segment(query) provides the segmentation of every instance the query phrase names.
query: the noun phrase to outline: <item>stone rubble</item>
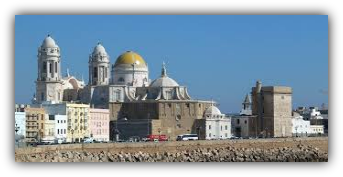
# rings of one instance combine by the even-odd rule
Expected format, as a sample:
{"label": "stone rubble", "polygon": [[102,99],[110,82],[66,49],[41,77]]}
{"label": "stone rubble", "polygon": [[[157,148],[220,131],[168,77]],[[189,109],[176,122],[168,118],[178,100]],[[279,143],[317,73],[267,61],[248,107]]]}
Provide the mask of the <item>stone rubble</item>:
{"label": "stone rubble", "polygon": [[120,151],[121,152],[93,151],[95,152],[75,151],[68,151],[64,152],[58,151],[32,154],[28,155],[15,155],[16,162],[328,162],[328,154],[313,146],[307,146],[299,144],[296,148],[285,147],[268,149],[254,148],[237,148],[229,146],[225,147],[203,148],[198,148],[191,150],[183,150],[176,152],[158,152],[150,153],[138,151],[133,153]]}

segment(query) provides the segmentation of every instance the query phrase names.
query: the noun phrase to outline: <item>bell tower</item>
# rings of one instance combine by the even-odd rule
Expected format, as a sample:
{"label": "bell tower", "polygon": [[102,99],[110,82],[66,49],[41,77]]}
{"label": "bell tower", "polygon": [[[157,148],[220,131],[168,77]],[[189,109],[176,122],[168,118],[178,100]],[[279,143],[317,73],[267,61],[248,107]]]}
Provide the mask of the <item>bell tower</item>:
{"label": "bell tower", "polygon": [[104,47],[102,46],[100,42],[98,42],[98,43],[94,48],[93,52],[92,53],[89,57],[89,85],[94,86],[103,85],[107,85],[109,84],[110,72],[110,68],[109,70],[110,65],[109,56],[106,51]]}
{"label": "bell tower", "polygon": [[60,53],[60,49],[52,37],[49,34],[43,41],[42,45],[38,49],[38,75],[36,83],[36,102],[41,103],[45,101],[49,101],[58,102],[62,100],[61,79],[61,66]]}

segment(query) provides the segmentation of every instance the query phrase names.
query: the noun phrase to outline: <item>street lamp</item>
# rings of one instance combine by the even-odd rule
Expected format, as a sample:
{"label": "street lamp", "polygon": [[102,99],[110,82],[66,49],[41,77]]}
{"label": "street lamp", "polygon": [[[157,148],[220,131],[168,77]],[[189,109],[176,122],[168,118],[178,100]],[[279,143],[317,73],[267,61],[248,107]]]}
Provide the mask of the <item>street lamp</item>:
{"label": "street lamp", "polygon": [[74,143],[74,137],[73,139],[74,129],[71,129],[72,137],[72,143]]}
{"label": "street lamp", "polygon": [[15,133],[16,135],[15,140],[19,148],[19,143],[17,137],[18,139],[18,135],[17,132],[18,132],[20,128],[17,124],[16,122],[15,125]]}

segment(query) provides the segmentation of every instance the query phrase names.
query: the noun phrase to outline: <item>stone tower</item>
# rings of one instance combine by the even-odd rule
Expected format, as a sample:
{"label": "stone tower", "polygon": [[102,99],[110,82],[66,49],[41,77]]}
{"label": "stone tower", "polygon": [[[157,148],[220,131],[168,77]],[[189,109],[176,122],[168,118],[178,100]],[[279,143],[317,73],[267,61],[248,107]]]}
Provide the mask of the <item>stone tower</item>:
{"label": "stone tower", "polygon": [[45,101],[58,102],[62,100],[63,96],[61,76],[61,64],[60,49],[53,39],[49,34],[44,40],[42,44],[38,49],[38,75],[36,83],[36,102],[41,103]]}
{"label": "stone tower", "polygon": [[108,85],[109,84],[110,72],[110,68],[109,70],[110,65],[109,56],[106,51],[104,47],[99,42],[94,48],[93,52],[92,53],[89,57],[89,85],[94,86],[104,85]]}
{"label": "stone tower", "polygon": [[257,125],[260,136],[269,137],[291,137],[292,135],[291,131],[292,105],[292,87],[276,86],[263,86],[259,80],[253,88],[252,89],[252,95],[253,105],[252,114],[257,116],[258,121]]}

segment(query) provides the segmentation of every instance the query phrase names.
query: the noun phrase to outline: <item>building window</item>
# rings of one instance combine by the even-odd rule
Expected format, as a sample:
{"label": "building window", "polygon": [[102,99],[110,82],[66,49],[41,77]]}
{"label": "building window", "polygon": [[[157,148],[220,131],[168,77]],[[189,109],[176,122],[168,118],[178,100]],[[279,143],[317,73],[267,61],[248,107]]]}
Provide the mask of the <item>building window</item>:
{"label": "building window", "polygon": [[57,133],[58,135],[59,133],[59,129],[56,130],[58,130]]}
{"label": "building window", "polygon": [[41,101],[44,101],[44,92],[41,92]]}
{"label": "building window", "polygon": [[117,80],[120,82],[125,82],[124,78],[121,77]]}
{"label": "building window", "polygon": [[43,62],[43,73],[46,73],[47,65],[47,63],[45,62]]}
{"label": "building window", "polygon": [[237,119],[237,124],[240,124],[240,119]]}
{"label": "building window", "polygon": [[166,91],[166,98],[167,100],[172,99],[172,91]]}
{"label": "building window", "polygon": [[52,73],[52,64],[50,63],[48,63],[49,67],[49,73]]}
{"label": "building window", "polygon": [[55,73],[57,73],[57,62],[55,62]]}
{"label": "building window", "polygon": [[121,95],[120,91],[116,91],[115,94],[116,100],[121,100]]}
{"label": "building window", "polygon": [[94,79],[95,78],[99,77],[96,75],[98,75],[97,68],[98,67],[94,67],[93,72]]}
{"label": "building window", "polygon": [[225,137],[228,137],[228,135],[229,134],[225,133]]}
{"label": "building window", "polygon": [[53,115],[49,115],[49,120],[55,120],[55,116]]}
{"label": "building window", "polygon": [[209,129],[211,129],[211,125],[209,125]]}
{"label": "building window", "polygon": [[209,133],[209,137],[211,137],[211,133]]}
{"label": "building window", "polygon": [[244,123],[247,124],[247,120],[245,120]]}
{"label": "building window", "polygon": [[222,130],[222,125],[221,127],[221,132]]}

